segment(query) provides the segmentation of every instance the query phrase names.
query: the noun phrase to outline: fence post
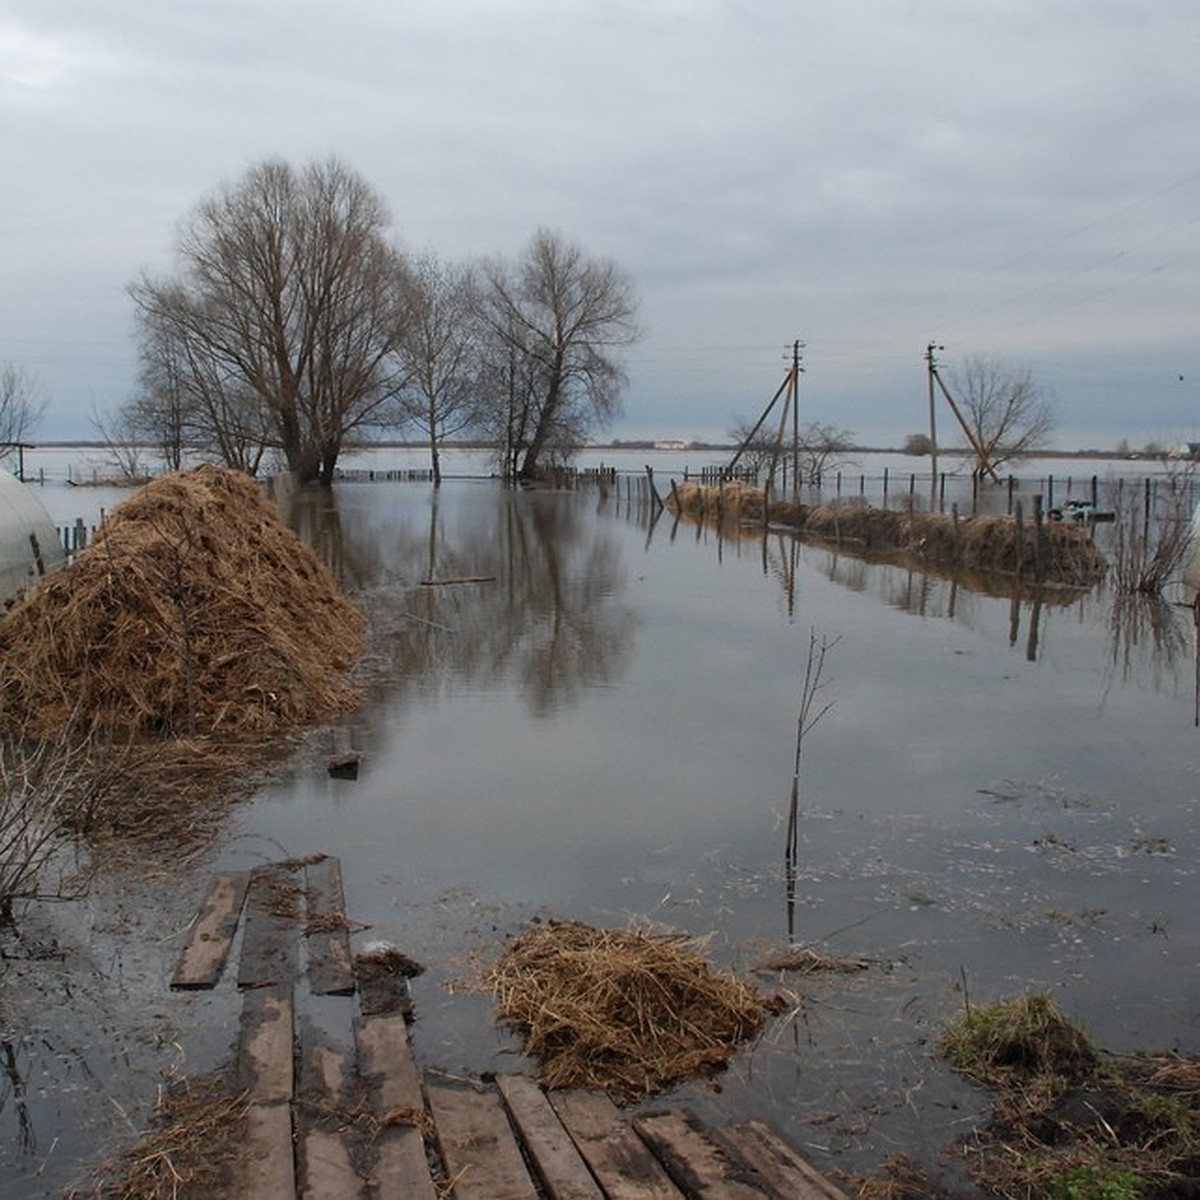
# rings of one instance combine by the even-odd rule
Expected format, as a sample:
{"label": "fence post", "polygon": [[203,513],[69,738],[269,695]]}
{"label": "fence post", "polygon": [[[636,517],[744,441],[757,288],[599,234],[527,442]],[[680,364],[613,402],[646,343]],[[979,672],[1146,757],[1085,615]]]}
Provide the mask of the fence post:
{"label": "fence post", "polygon": [[1033,516],[1034,522],[1034,567],[1035,579],[1040,583],[1043,577],[1043,550],[1042,541],[1044,529],[1043,524],[1043,496],[1037,493],[1033,498],[1034,510]]}

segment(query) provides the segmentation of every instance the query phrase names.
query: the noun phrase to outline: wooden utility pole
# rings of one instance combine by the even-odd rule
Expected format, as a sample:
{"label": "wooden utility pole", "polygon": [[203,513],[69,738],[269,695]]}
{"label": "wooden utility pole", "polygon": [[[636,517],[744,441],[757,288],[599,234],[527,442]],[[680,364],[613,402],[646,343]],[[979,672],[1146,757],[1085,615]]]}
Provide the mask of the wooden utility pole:
{"label": "wooden utility pole", "polygon": [[792,478],[793,494],[798,501],[800,484],[799,469],[800,452],[799,440],[800,375],[804,369],[801,364],[804,344],[797,339],[793,344],[792,387],[792,411],[793,471]]}
{"label": "wooden utility pole", "polygon": [[937,441],[935,391],[936,363],[935,352],[945,348],[929,341],[925,357],[927,363],[928,381],[928,395],[930,430],[931,488],[930,510],[933,511],[936,506],[938,463],[938,446]]}
{"label": "wooden utility pole", "polygon": [[996,483],[1000,482],[993,467],[987,450],[964,417],[959,407],[939,374],[935,351],[945,349],[930,342],[926,354],[928,369],[931,438],[931,456],[935,478],[937,471],[937,454],[935,418],[934,384],[940,390],[976,455],[976,474],[988,473]]}
{"label": "wooden utility pole", "polygon": [[801,353],[804,343],[798,340],[793,343],[792,363],[783,381],[761,415],[740,445],[725,470],[727,474],[731,475],[740,459],[765,423],[780,398],[785,397],[771,457],[770,470],[773,475],[781,452],[787,427],[789,408],[792,416],[794,465],[799,461],[799,375],[803,369],[801,365]]}

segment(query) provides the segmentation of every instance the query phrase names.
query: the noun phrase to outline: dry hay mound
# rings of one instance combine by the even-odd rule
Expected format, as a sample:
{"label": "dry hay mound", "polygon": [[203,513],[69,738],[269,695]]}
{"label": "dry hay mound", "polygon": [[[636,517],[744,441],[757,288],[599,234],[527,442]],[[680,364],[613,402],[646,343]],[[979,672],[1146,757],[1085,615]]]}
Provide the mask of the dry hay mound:
{"label": "dry hay mound", "polygon": [[364,620],[310,549],[284,525],[258,486],[243,474],[211,466],[155,479],[119,507],[105,522],[93,544],[70,567],[54,575],[0,623],[0,719],[40,735],[72,724],[112,734],[273,733],[355,705],[357,696],[341,677],[361,652]]}
{"label": "dry hay mound", "polygon": [[902,514],[891,510],[871,508],[860,505],[846,505],[835,508],[822,506],[809,510],[804,523],[805,531],[831,541],[849,540],[860,543],[867,548],[891,550],[897,548],[901,540],[901,532],[904,521]]}
{"label": "dry hay mound", "polygon": [[725,1066],[739,1044],[759,1034],[771,1006],[753,986],[729,975],[714,973],[705,959],[688,949],[686,938],[601,929],[576,922],[539,923],[512,941],[485,981],[498,999],[497,1018],[522,1033],[525,1053],[539,1061],[539,1078],[546,1087],[590,1087],[605,1090],[620,1101],[631,1101],[690,1077],[709,1074]]}
{"label": "dry hay mound", "polygon": [[1070,586],[1091,586],[1104,576],[1107,565],[1103,553],[1093,542],[1085,529],[1058,523],[1043,523],[1038,544],[1038,531],[1032,522],[1019,523],[1010,516],[971,516],[957,521],[944,515],[934,514],[907,518],[901,547],[924,561],[936,564],[953,564],[969,570],[1020,574]]}
{"label": "dry hay mound", "polygon": [[764,496],[763,489],[738,480],[731,480],[719,485],[703,485],[688,481],[674,485],[665,502],[667,507],[679,514],[710,519],[719,517],[725,520],[742,520],[762,519]]}

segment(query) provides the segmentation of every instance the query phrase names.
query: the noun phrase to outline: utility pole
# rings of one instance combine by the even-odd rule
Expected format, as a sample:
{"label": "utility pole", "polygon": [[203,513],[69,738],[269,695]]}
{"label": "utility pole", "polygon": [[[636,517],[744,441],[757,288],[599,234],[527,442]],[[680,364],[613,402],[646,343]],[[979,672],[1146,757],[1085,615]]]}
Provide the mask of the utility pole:
{"label": "utility pole", "polygon": [[927,364],[930,435],[931,483],[931,512],[935,510],[937,501],[938,451],[936,425],[935,378],[937,369],[936,352],[945,348],[933,341],[929,341],[925,357]]}
{"label": "utility pole", "polygon": [[799,440],[800,375],[804,369],[802,365],[802,351],[806,344],[797,339],[793,344],[793,364],[792,368],[793,390],[792,424],[793,444],[793,470],[792,474],[793,494],[798,501],[800,484],[799,467],[800,451]]}

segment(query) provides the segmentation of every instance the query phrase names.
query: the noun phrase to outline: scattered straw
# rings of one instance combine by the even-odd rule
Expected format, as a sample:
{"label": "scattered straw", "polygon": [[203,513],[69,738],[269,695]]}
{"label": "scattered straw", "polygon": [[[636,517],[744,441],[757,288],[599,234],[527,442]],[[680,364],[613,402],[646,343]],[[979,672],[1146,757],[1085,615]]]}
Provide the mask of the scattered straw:
{"label": "scattered straw", "polygon": [[498,1000],[497,1017],[523,1034],[525,1054],[538,1060],[540,1081],[547,1087],[585,1086],[606,1090],[620,1101],[630,1101],[690,1077],[707,1075],[724,1067],[740,1044],[758,1035],[770,1008],[752,985],[725,974],[714,973],[683,937],[600,929],[574,922],[538,923],[511,942],[484,981]]}
{"label": "scattered straw", "polygon": [[827,955],[808,947],[793,947],[758,964],[754,969],[756,973],[841,974],[857,973],[869,969],[870,963],[864,959],[838,957]]}
{"label": "scattered straw", "polygon": [[231,1091],[220,1078],[183,1082],[167,1093],[156,1117],[156,1127],[149,1135],[99,1167],[90,1184],[68,1190],[65,1200],[171,1200],[183,1196],[215,1196],[228,1194],[231,1172],[244,1150],[249,1093]]}

